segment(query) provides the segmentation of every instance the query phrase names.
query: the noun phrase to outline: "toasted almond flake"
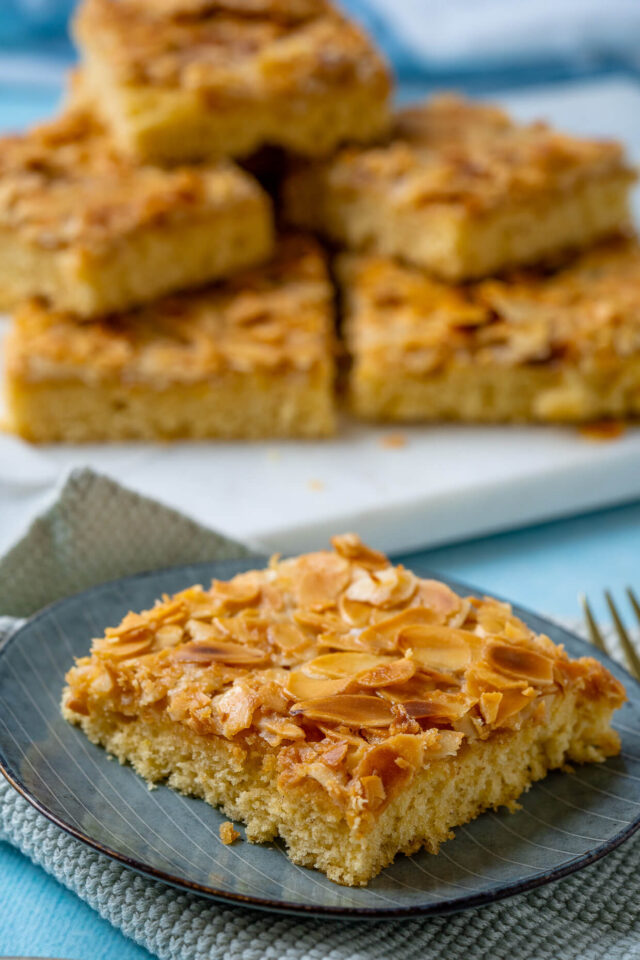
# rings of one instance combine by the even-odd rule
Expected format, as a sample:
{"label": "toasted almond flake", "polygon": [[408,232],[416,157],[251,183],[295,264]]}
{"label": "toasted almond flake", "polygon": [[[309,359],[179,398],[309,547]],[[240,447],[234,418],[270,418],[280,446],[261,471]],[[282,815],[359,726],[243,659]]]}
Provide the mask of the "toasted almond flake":
{"label": "toasted almond flake", "polygon": [[98,648],[98,652],[109,657],[110,659],[118,661],[134,658],[149,652],[153,643],[153,637],[149,631],[148,635],[136,640],[107,645]]}
{"label": "toasted almond flake", "polygon": [[333,695],[346,690],[350,682],[350,677],[337,678],[333,679],[329,678],[310,677],[303,669],[291,670],[284,689],[297,701],[305,701],[320,697]]}
{"label": "toasted almond flake", "polygon": [[382,727],[389,726],[394,719],[394,715],[391,705],[387,702],[377,697],[357,694],[338,694],[338,695],[315,698],[295,704],[290,711],[293,715],[301,715],[308,719],[342,724],[354,728]]}
{"label": "toasted almond flake", "polygon": [[424,667],[453,672],[465,669],[471,662],[473,657],[472,644],[473,636],[466,631],[445,627],[426,625],[405,626],[400,630],[397,640],[397,647]]}
{"label": "toasted almond flake", "polygon": [[315,674],[331,678],[346,677],[354,677],[358,674],[369,671],[388,662],[387,658],[376,656],[366,653],[351,651],[325,654],[315,658],[307,663],[304,668],[304,672],[311,675]]}
{"label": "toasted almond flake", "polygon": [[509,689],[502,691],[502,697],[498,709],[497,715],[494,721],[494,726],[499,726],[512,719],[514,715],[519,713],[532,702],[536,695],[534,688],[527,688],[523,690]]}
{"label": "toasted almond flake", "polygon": [[491,668],[497,672],[524,679],[532,682],[545,684],[553,682],[554,674],[553,669],[554,663],[550,658],[534,651],[510,644],[493,641],[486,644],[484,653],[485,658]]}
{"label": "toasted almond flake", "polygon": [[260,594],[260,584],[254,579],[248,579],[246,575],[242,574],[230,581],[213,580],[210,591],[212,598],[221,604],[225,610],[236,610],[256,603]]}
{"label": "toasted almond flake", "polygon": [[386,658],[381,658],[383,662],[358,675],[354,679],[354,683],[359,686],[380,689],[388,686],[404,684],[413,677],[416,671],[416,664],[407,658],[393,660]]}
{"label": "toasted almond flake", "polygon": [[182,662],[196,663],[206,665],[217,662],[238,666],[255,666],[266,663],[269,659],[267,654],[258,648],[253,648],[230,642],[217,641],[202,643],[191,643],[180,646],[173,654],[173,659]]}
{"label": "toasted almond flake", "polygon": [[504,694],[497,691],[492,692],[485,692],[480,695],[478,704],[483,720],[488,724],[494,724],[497,718],[499,708]]}
{"label": "toasted almond flake", "polygon": [[341,617],[349,624],[356,627],[364,627],[369,624],[371,618],[372,608],[370,604],[349,599],[346,595],[341,595],[338,601],[338,611]]}
{"label": "toasted almond flake", "polygon": [[160,627],[156,632],[155,637],[155,645],[161,649],[165,649],[175,646],[181,642],[183,635],[183,629],[175,624],[168,624]]}
{"label": "toasted almond flake", "polygon": [[385,616],[362,631],[360,638],[363,644],[378,648],[382,646],[390,650],[395,648],[396,642],[400,631],[405,627],[417,625],[433,625],[439,623],[433,611],[425,607],[419,606],[409,608],[399,613]]}
{"label": "toasted almond flake", "polygon": [[409,600],[415,591],[417,580],[413,574],[400,567],[387,566],[373,571],[362,569],[357,570],[346,592],[346,599],[385,608],[396,606]]}
{"label": "toasted almond flake", "polygon": [[444,583],[430,579],[419,579],[417,587],[417,599],[419,604],[431,611],[434,617],[434,621],[443,624],[449,622],[450,618],[459,612],[462,604],[461,598]]}
{"label": "toasted almond flake", "polygon": [[389,562],[386,556],[381,552],[369,547],[363,543],[357,534],[353,533],[346,533],[331,538],[331,543],[338,554],[347,559],[356,562],[361,566],[371,568],[386,567]]}
{"label": "toasted almond flake", "polygon": [[422,719],[445,720],[454,721],[465,715],[473,704],[473,700],[467,697],[459,695],[450,695],[441,692],[435,691],[429,699],[401,701],[402,708],[410,718],[418,720]]}
{"label": "toasted almond flake", "polygon": [[286,621],[274,622],[268,627],[267,634],[269,641],[285,653],[295,653],[301,651],[309,645],[309,640],[302,631],[293,623]]}
{"label": "toasted almond flake", "polygon": [[318,608],[322,609],[332,605],[336,602],[339,594],[346,586],[349,580],[350,570],[349,562],[344,558],[334,553],[324,551],[303,556],[296,562],[296,579],[295,586],[297,603],[303,607]]}

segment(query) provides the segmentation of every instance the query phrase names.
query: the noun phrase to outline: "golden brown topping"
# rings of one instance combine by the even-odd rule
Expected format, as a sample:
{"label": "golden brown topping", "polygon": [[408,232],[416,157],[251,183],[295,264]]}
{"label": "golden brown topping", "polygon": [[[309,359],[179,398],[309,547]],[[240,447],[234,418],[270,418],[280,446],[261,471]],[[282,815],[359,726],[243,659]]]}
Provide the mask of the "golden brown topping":
{"label": "golden brown topping", "polygon": [[510,675],[536,683],[553,683],[553,662],[549,657],[536,653],[532,650],[519,648],[513,645],[495,641],[486,645],[484,655],[491,668]]}
{"label": "golden brown topping", "polygon": [[472,645],[474,640],[473,635],[467,631],[451,628],[427,625],[404,626],[400,631],[397,640],[398,648],[425,668],[453,672],[465,669],[471,662],[473,655]]}
{"label": "golden brown topping", "polygon": [[393,709],[389,703],[375,696],[356,694],[343,694],[340,695],[320,697],[297,703],[291,709],[292,715],[305,717],[310,720],[321,721],[346,725],[356,729],[363,728],[389,726],[394,719]]}
{"label": "golden brown topping", "polygon": [[[321,369],[330,364],[332,341],[332,295],[324,254],[315,242],[303,236],[288,236],[281,241],[275,258],[269,263],[201,291],[171,296],[130,313],[81,323],[72,315],[52,311],[36,301],[25,305],[17,312],[10,364],[26,380],[87,378],[93,383],[103,378],[134,384],[139,382],[157,385],[200,382],[225,371],[298,370]],[[227,610],[253,602],[254,583],[246,579],[233,588],[237,595],[213,597]],[[237,321],[242,305],[258,297],[261,307],[251,323]]]}
{"label": "golden brown topping", "polygon": [[[636,240],[619,240],[600,245],[552,273],[542,270],[521,271],[500,279],[460,286],[441,283],[416,270],[379,256],[342,256],[339,267],[347,298],[347,341],[362,368],[394,365],[417,375],[471,364],[511,366],[557,362],[601,369],[605,374],[611,358],[632,356],[640,350],[640,247]],[[496,603],[487,607],[487,619],[500,618],[501,605]]]}
{"label": "golden brown topping", "polygon": [[570,687],[584,697],[603,697],[617,706],[625,696],[619,684],[594,660],[573,661],[546,637],[536,635],[506,606],[488,598],[461,598],[437,581],[420,579],[349,536],[336,539],[337,549],[290,560],[273,559],[266,570],[241,574],[227,582],[214,581],[208,591],[194,586],[140,614],[131,614],[94,643],[93,656],[80,660],[70,674],[66,704],[75,712],[86,715],[93,706],[131,716],[146,709],[166,709],[170,717],[204,736],[215,735],[249,743],[260,737],[275,754],[279,782],[291,786],[310,779],[354,817],[381,811],[392,795],[424,765],[455,754],[463,742],[543,720],[549,695]]}
{"label": "golden brown topping", "polygon": [[[350,202],[354,196],[366,195],[372,203],[392,204],[398,210],[418,213],[429,205],[445,205],[458,214],[479,217],[501,207],[552,196],[583,182],[617,174],[632,180],[634,175],[625,158],[622,145],[618,142],[582,139],[559,133],[543,123],[520,124],[512,122],[500,109],[445,94],[399,112],[391,135],[384,144],[372,147],[346,147],[330,160],[313,168],[313,176],[334,202]],[[295,175],[289,184],[292,190],[296,188]]]}
{"label": "golden brown topping", "polygon": [[19,230],[28,241],[50,250],[70,248],[102,250],[125,240],[132,232],[143,228],[208,216],[233,200],[242,203],[263,195],[254,180],[228,161],[211,166],[164,170],[132,161],[119,154],[98,122],[87,110],[71,109],[54,121],[35,128],[23,135],[6,137],[2,140],[0,154],[0,226],[6,229]]}
{"label": "golden brown topping", "polygon": [[340,84],[360,82],[379,86],[381,99],[387,96],[390,84],[384,62],[362,31],[339,15],[330,3],[320,0],[165,0],[158,4],[149,0],[84,0],[74,25],[80,43],[104,52],[119,82],[129,85],[150,85],[172,88],[179,87],[210,98],[213,104],[235,102],[247,97],[267,100],[275,95],[299,97],[308,91],[314,95],[335,90]]}
{"label": "golden brown topping", "polygon": [[269,656],[261,650],[231,642],[208,642],[206,643],[191,643],[183,645],[173,653],[174,661],[203,664],[210,664],[214,662],[220,662],[240,666],[255,666],[266,663]]}
{"label": "golden brown topping", "polygon": [[388,560],[384,554],[365,545],[356,533],[348,533],[332,537],[331,542],[336,552],[345,559],[356,562],[360,566],[374,569],[388,566]]}

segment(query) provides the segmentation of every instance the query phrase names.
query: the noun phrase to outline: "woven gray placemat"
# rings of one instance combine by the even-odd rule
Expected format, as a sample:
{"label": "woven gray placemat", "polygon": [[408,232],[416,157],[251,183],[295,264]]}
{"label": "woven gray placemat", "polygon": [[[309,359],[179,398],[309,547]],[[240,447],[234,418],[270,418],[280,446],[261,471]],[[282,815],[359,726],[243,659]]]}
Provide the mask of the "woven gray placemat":
{"label": "woven gray placemat", "polygon": [[[361,923],[344,921],[289,918],[219,905],[136,875],[65,834],[24,801],[6,782],[0,779],[0,838],[6,839],[90,905],[125,934],[165,960],[383,960],[396,956],[405,960],[521,960],[528,958],[556,960],[640,960],[640,837],[635,836],[607,858],[572,877],[510,900],[450,917],[416,921]],[[74,473],[57,502],[0,563],[0,623],[6,636],[17,621],[5,615],[25,616],[55,598],[111,578],[158,566],[247,555],[247,549],[190,521],[174,511],[140,497],[91,472]]]}

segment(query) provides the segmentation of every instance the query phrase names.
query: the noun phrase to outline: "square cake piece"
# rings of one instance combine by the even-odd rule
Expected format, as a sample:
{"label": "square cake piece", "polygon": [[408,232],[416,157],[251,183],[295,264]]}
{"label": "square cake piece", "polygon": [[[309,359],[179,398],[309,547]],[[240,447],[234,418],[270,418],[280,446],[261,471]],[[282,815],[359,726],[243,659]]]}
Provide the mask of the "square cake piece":
{"label": "square cake piece", "polygon": [[292,236],[281,241],[274,261],[201,291],[174,295],[131,312],[83,322],[75,315],[50,310],[38,301],[27,302],[18,312],[6,340],[6,387],[10,429],[35,442],[91,442],[134,439],[305,437],[330,435],[334,428],[334,359],[333,298],[323,253],[311,239]]}
{"label": "square cake piece", "polygon": [[246,825],[249,840],[262,843],[281,835],[294,862],[321,870],[339,884],[364,885],[401,852],[411,854],[423,846],[435,854],[454,828],[497,806],[515,807],[518,796],[551,769],[573,762],[596,762],[619,752],[619,741],[609,722],[625,698],[623,687],[596,659],[573,660],[546,636],[534,634],[506,605],[488,598],[460,597],[443,583],[418,577],[348,534],[333,538],[334,549],[271,562],[269,567],[165,597],[147,612],[129,613],[121,623],[93,641],[92,651],[69,671],[62,702],[63,716],[150,782],[163,781],[183,793],[197,795]]}
{"label": "square cake piece", "polygon": [[536,263],[564,249],[586,247],[598,239],[623,231],[630,223],[628,196],[634,175],[618,143],[580,139],[564,135],[539,122],[525,126],[515,123],[500,109],[446,95],[398,113],[393,131],[386,145],[364,148],[345,148],[327,162],[298,163],[284,184],[284,210],[291,223],[318,231],[344,247],[397,257],[447,280],[478,278],[511,266]]}
{"label": "square cake piece", "polygon": [[267,143],[308,156],[326,155],[344,141],[371,142],[388,128],[391,79],[384,61],[364,33],[335,10],[328,0],[157,0],[84,0],[76,17],[75,32],[96,104],[107,119],[121,147],[141,157],[164,161],[222,156],[246,156]]}
{"label": "square cake piece", "polygon": [[466,285],[448,285],[389,258],[342,254],[338,267],[343,290],[347,349],[352,359],[349,390],[351,410],[364,418],[387,421],[551,421],[580,422],[610,418],[632,418],[640,416],[640,248],[636,240],[608,241],[555,272],[521,271],[518,275]]}
{"label": "square cake piece", "polygon": [[56,308],[87,315],[122,310],[172,291],[220,278],[268,258],[274,247],[271,202],[256,180],[228,161],[208,166],[163,170],[126,159],[115,150],[101,125],[85,109],[77,107],[26,134],[7,137],[0,141],[0,303],[5,310],[26,297],[43,296]]}

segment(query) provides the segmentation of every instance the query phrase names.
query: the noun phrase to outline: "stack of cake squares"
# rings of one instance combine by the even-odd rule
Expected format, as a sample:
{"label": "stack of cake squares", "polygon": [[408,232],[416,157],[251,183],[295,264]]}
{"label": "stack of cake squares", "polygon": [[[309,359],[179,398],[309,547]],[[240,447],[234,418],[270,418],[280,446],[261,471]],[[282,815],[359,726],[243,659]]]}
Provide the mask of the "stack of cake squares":
{"label": "stack of cake squares", "polygon": [[342,332],[350,362],[345,396],[354,415],[380,421],[591,420],[640,413],[640,252],[630,232],[629,192],[635,176],[619,144],[564,136],[541,124],[517,125],[500,109],[448,95],[393,113],[389,70],[370,39],[327,0],[81,0],[73,26],[81,57],[60,117],[21,136],[5,137],[0,150],[0,305],[14,314],[4,359],[10,425],[19,435],[37,442],[191,438],[321,437],[336,427],[336,301],[343,314]]}

